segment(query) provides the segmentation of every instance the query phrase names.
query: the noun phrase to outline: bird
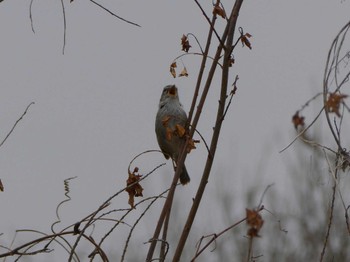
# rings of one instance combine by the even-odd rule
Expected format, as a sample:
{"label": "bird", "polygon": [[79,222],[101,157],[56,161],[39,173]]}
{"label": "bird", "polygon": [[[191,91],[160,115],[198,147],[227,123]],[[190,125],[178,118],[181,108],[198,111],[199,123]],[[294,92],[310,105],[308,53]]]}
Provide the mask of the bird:
{"label": "bird", "polygon": [[[187,115],[183,108],[183,107],[179,100],[178,91],[177,87],[174,85],[166,85],[163,90],[160,99],[158,111],[156,117],[155,126],[155,130],[159,146],[166,159],[171,158],[176,163],[181,153],[181,150],[185,141],[184,133],[187,120]],[[184,164],[182,170],[180,174],[180,183],[184,185],[190,182],[190,178],[187,171],[187,170]]]}

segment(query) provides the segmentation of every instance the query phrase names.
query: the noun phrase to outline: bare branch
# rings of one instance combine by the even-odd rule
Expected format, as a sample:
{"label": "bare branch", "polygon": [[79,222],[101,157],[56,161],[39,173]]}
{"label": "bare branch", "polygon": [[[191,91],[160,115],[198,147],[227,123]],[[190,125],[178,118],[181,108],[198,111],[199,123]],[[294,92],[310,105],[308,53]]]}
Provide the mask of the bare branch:
{"label": "bare branch", "polygon": [[32,11],[32,7],[34,0],[31,0],[29,8],[29,17],[30,19],[32,32],[35,33],[33,22]]}
{"label": "bare branch", "polygon": [[98,3],[93,0],[90,0],[90,2],[91,2],[104,10],[115,17],[127,23],[134,25],[134,26],[141,27],[140,25],[125,19],[117,15],[105,7]]}
{"label": "bare branch", "polygon": [[66,17],[65,8],[63,0],[61,0],[61,4],[63,16],[63,29],[64,27],[63,41],[62,54],[64,55],[66,43],[66,31],[67,27],[66,22]]}
{"label": "bare branch", "polygon": [[[195,255],[191,260],[191,262],[194,262],[196,258],[197,258],[208,248],[211,244],[213,242],[227,232],[247,220],[247,217],[245,217],[218,233],[214,233],[209,235],[210,236],[204,236],[200,239],[196,254]],[[200,246],[201,243],[203,239],[208,237],[211,236],[213,237],[199,250]],[[262,206],[261,205],[257,211],[257,212],[261,212],[265,208]]]}
{"label": "bare branch", "polygon": [[26,114],[29,108],[32,104],[35,104],[35,102],[31,102],[26,108],[22,115],[21,116],[15,123],[8,134],[6,136],[2,142],[0,143],[0,147],[2,146],[14,130],[17,125],[23,118]]}

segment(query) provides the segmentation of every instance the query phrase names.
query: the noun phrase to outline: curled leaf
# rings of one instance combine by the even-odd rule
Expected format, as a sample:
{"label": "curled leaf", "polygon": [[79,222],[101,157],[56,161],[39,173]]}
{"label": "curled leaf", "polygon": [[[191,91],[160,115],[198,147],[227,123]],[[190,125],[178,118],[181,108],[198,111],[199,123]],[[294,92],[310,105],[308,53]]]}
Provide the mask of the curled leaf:
{"label": "curled leaf", "polygon": [[173,77],[176,78],[176,72],[175,68],[177,67],[176,62],[173,62],[170,66],[170,72]]}
{"label": "curled leaf", "polygon": [[192,151],[190,150],[196,149],[195,143],[199,143],[200,141],[198,140],[190,139],[188,142],[186,150],[187,150],[187,153],[189,153]]}
{"label": "curled leaf", "polygon": [[224,8],[223,10],[220,6],[216,5],[213,10],[213,15],[218,15],[225,19],[226,18],[226,14],[224,10]]}
{"label": "curled leaf", "polygon": [[301,127],[304,127],[305,124],[304,121],[305,118],[303,116],[299,116],[299,111],[298,111],[293,115],[292,120],[292,121],[294,125],[295,129],[298,129],[299,125]]}
{"label": "curled leaf", "polygon": [[134,203],[134,197],[138,197],[143,196],[142,192],[143,190],[142,186],[138,182],[142,176],[137,174],[138,170],[138,169],[136,166],[134,170],[132,173],[129,173],[129,177],[126,182],[127,182],[127,188],[124,190],[129,194],[129,198],[128,203],[131,207],[131,208],[135,208]]}
{"label": "curled leaf", "polygon": [[179,75],[179,77],[186,76],[184,77],[188,77],[188,73],[186,68],[185,66]]}
{"label": "curled leaf", "polygon": [[243,48],[245,46],[246,46],[250,49],[252,49],[250,41],[247,39],[253,36],[252,35],[248,33],[247,33],[243,35],[241,35],[241,40]]}
{"label": "curled leaf", "polygon": [[191,47],[191,45],[189,43],[188,38],[187,36],[183,34],[182,38],[181,39],[182,51],[188,52]]}

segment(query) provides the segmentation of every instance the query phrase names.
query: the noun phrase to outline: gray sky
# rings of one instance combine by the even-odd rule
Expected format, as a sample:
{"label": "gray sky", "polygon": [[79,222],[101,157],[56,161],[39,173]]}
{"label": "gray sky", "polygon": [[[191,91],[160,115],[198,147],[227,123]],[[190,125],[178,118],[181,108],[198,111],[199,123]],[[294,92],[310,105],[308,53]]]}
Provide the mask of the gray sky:
{"label": "gray sky", "polygon": [[[63,21],[60,1],[34,1],[32,11],[35,33],[31,31],[29,16],[29,1],[5,0],[0,5],[0,30],[1,34],[0,63],[0,131],[3,139],[30,102],[36,102],[0,150],[0,176],[6,191],[0,194],[1,219],[0,231],[6,235],[0,237],[0,243],[9,243],[15,229],[28,228],[49,232],[49,227],[55,219],[55,207],[63,198],[63,179],[78,176],[76,180],[71,181],[72,201],[62,208],[62,218],[65,225],[73,223],[92,211],[108,197],[124,186],[129,162],[137,154],[145,150],[158,148],[154,132],[154,120],[161,91],[164,85],[175,83],[179,88],[180,98],[186,110],[189,108],[200,61],[200,57],[186,56],[178,61],[179,70],[184,62],[189,74],[188,78],[173,78],[169,72],[169,64],[181,53],[180,40],[183,33],[194,33],[204,47],[208,25],[197,6],[191,1],[105,1],[101,3],[125,18],[140,24],[141,29],[121,22],[88,1],[75,1],[70,4],[66,0],[67,36],[65,55],[62,55],[63,33]],[[206,208],[201,208],[196,223],[211,223],[216,217],[204,216],[209,208],[218,208],[217,180],[222,181],[222,189],[232,193],[232,197],[239,198],[256,180],[261,181],[257,189],[262,192],[268,184],[275,183],[274,191],[284,191],[287,181],[284,163],[293,152],[293,147],[285,154],[277,153],[295,136],[290,117],[310,97],[321,90],[324,67],[328,50],[335,35],[348,20],[349,2],[319,0],[307,1],[256,0],[243,3],[238,25],[251,34],[252,50],[238,46],[235,52],[236,63],[231,71],[232,83],[235,74],[239,74],[238,91],[224,125],[204,204]],[[187,158],[187,168],[192,180],[188,186],[179,189],[176,199],[183,207],[178,219],[186,216],[199,181],[206,155],[206,151],[202,142]],[[199,122],[199,130],[209,141],[216,112],[219,81],[213,83],[203,115],[206,121]],[[162,191],[172,179],[172,165],[168,163],[143,184],[145,196],[151,196]],[[144,174],[165,160],[161,154],[151,154],[140,158],[136,164]],[[152,230],[138,233],[142,243],[148,240],[155,224],[150,216],[144,223]],[[127,207],[127,194],[123,194],[113,204],[117,207]],[[219,224],[207,231],[195,233],[194,241],[202,235],[226,226]],[[210,14],[210,0],[202,3]],[[199,50],[194,41],[190,39],[194,52]],[[223,27],[225,22],[218,20],[219,32]],[[228,10],[231,1],[225,1]]]}

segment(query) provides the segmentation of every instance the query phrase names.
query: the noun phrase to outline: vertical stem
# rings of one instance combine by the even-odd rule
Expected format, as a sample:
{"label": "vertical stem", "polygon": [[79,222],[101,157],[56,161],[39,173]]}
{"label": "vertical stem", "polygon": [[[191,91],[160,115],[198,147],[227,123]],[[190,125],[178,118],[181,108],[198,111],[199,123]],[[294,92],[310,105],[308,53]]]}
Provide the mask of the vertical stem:
{"label": "vertical stem", "polygon": [[[220,98],[214,131],[210,147],[210,151],[208,155],[202,178],[189,214],[172,261],[179,262],[182,253],[197,211],[209,177],[216,150],[218,140],[222,124],[226,98],[227,96],[227,88],[229,71],[230,57],[231,55],[234,32],[240,8],[243,0],[236,0],[235,4],[234,6],[223,37],[227,34],[227,39],[224,57],[222,76],[221,91]],[[210,72],[206,86],[203,93],[208,90],[211,82],[210,73],[212,73],[211,78],[215,72]],[[194,120],[194,123],[198,119],[201,112],[199,105]],[[221,53],[222,47],[218,46],[218,52]],[[204,105],[203,95],[201,101]],[[191,130],[193,132],[193,125]]]}
{"label": "vertical stem", "polygon": [[[211,25],[209,31],[206,43],[206,46],[204,51],[202,60],[199,72],[195,89],[191,106],[188,117],[188,123],[190,123],[191,122],[196,103],[199,92],[199,90],[203,76],[204,71],[210,47],[216,19],[218,17],[214,14],[213,17],[211,21]],[[217,5],[219,4],[219,0],[217,0]],[[195,3],[199,4],[197,1]]]}
{"label": "vertical stem", "polygon": [[248,254],[247,258],[247,262],[249,262],[251,259],[252,246],[253,242],[253,238],[254,237],[250,236],[249,241]]}
{"label": "vertical stem", "polygon": [[324,257],[327,245],[333,220],[334,207],[336,192],[338,172],[338,163],[339,157],[338,155],[335,161],[335,166],[336,168],[334,172],[335,172],[334,180],[334,184],[332,188],[332,197],[330,210],[329,219],[326,235],[324,241],[323,247],[321,252],[320,261],[321,262],[324,260]]}
{"label": "vertical stem", "polygon": [[166,250],[167,244],[167,234],[168,228],[170,217],[171,211],[171,207],[170,207],[165,219],[165,221],[163,227],[162,241],[160,253],[160,261],[163,262],[165,261]]}

